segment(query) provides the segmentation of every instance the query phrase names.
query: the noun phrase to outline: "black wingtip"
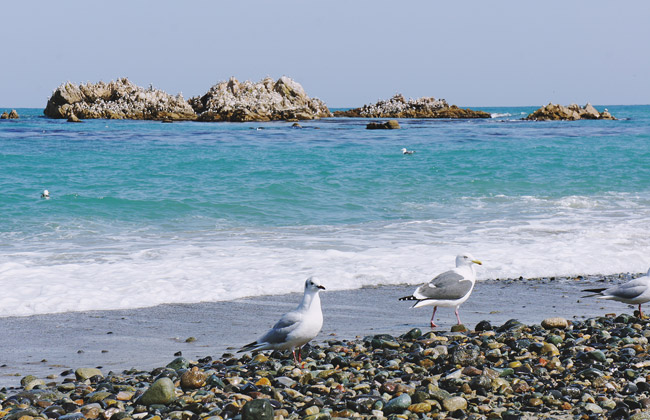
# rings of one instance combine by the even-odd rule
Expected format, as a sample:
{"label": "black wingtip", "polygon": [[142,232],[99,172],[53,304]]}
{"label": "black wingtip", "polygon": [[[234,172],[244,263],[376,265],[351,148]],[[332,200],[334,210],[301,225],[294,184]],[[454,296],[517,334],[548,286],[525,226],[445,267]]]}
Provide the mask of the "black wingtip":
{"label": "black wingtip", "polygon": [[258,344],[257,341],[255,341],[244,346],[236,352],[239,353],[249,351],[254,349],[254,347]]}
{"label": "black wingtip", "polygon": [[418,299],[413,296],[405,296],[398,299],[400,301],[407,301],[416,300]]}
{"label": "black wingtip", "polygon": [[592,289],[584,289],[581,291],[585,292],[596,293],[600,293],[607,289],[608,288],[596,288]]}

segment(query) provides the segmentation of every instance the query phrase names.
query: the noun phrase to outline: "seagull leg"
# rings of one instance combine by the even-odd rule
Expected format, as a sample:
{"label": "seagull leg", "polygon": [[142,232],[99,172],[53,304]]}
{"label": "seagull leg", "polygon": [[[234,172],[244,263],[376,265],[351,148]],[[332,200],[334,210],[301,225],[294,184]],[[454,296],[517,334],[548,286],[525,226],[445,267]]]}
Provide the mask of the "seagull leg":
{"label": "seagull leg", "polygon": [[645,317],[643,313],[641,308],[641,304],[639,304],[639,317],[642,319],[646,318]]}
{"label": "seagull leg", "polygon": [[437,308],[437,306],[434,306],[433,312],[430,323],[431,327],[432,328],[434,328],[438,326],[434,323],[434,319]]}
{"label": "seagull leg", "polygon": [[292,352],[295,364],[296,364],[297,366],[298,362],[296,358],[295,349],[292,349]]}
{"label": "seagull leg", "polygon": [[458,325],[461,325],[462,323],[459,317],[459,307],[456,307],[455,312],[456,318],[457,316]]}

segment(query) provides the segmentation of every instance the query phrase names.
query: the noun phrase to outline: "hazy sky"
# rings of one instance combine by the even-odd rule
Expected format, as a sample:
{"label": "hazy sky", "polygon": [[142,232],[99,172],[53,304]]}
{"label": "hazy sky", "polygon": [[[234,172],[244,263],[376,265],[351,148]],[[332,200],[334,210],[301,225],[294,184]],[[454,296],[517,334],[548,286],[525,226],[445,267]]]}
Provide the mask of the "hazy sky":
{"label": "hazy sky", "polygon": [[433,1],[332,0],[324,1],[291,0],[219,1],[83,1],[24,0],[3,2],[0,12],[0,107],[44,107],[53,90],[63,82],[109,81],[125,76],[142,87],[151,84],[172,94],[180,92],[187,98],[205,93],[213,85],[232,76],[257,81],[268,75],[275,79],[285,74],[302,84],[309,96],[322,98],[329,107],[353,107],[387,98],[398,92],[407,97],[434,96],[462,106],[541,105],[548,103],[650,104],[650,1]]}

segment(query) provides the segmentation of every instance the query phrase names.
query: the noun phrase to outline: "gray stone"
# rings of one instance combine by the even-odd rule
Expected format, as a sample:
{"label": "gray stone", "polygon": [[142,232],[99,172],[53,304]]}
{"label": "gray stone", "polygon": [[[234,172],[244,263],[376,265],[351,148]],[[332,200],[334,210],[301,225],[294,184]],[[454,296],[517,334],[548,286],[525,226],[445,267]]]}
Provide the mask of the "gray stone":
{"label": "gray stone", "polygon": [[71,413],[63,415],[57,418],[60,420],[80,420],[85,419],[85,418],[84,414],[83,414],[79,412],[75,413]]}
{"label": "gray stone", "polygon": [[178,357],[168,364],[166,367],[169,368],[173,369],[177,371],[181,369],[186,369],[188,368],[190,364],[188,360],[182,357]]}
{"label": "gray stone", "polygon": [[385,414],[400,414],[410,406],[412,402],[410,396],[405,393],[397,397],[392,399],[384,406],[383,410]]}
{"label": "gray stone", "polygon": [[76,379],[82,381],[88,379],[94,376],[100,376],[104,377],[100,369],[94,368],[79,368],[75,371]]}
{"label": "gray stone", "polygon": [[250,401],[245,404],[242,410],[242,420],[273,420],[274,416],[274,412],[273,407],[267,399],[256,399]]}
{"label": "gray stone", "polygon": [[20,382],[21,386],[23,386],[23,387],[32,381],[38,379],[38,378],[32,375],[28,375],[24,377],[23,377]]}
{"label": "gray stone", "polygon": [[146,390],[140,398],[140,403],[143,405],[148,406],[156,404],[167,405],[175,399],[175,386],[171,379],[167,378],[160,378],[153,383],[150,388]]}
{"label": "gray stone", "polygon": [[589,403],[585,404],[585,410],[592,413],[597,414],[599,414],[603,412],[604,411],[603,408],[602,408],[596,404],[592,403]]}
{"label": "gray stone", "polygon": [[450,412],[458,410],[465,410],[467,407],[467,401],[462,397],[456,396],[443,400],[442,404],[445,410]]}
{"label": "gray stone", "polygon": [[89,394],[85,397],[85,401],[88,403],[98,403],[98,402],[102,401],[112,395],[114,395],[110,392],[104,391],[97,391]]}
{"label": "gray stone", "polygon": [[468,366],[477,364],[477,360],[481,353],[479,346],[472,345],[468,345],[460,348],[460,346],[455,349],[452,356],[453,358],[453,362],[462,366]]}

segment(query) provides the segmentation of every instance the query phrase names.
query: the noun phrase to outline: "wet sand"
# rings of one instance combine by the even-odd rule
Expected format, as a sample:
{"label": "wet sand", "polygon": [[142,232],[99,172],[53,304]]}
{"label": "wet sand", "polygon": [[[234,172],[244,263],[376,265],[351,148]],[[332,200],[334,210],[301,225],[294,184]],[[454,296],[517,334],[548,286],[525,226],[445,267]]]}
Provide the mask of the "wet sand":
{"label": "wet sand", "polygon": [[[175,358],[178,352],[192,361],[206,356],[219,357],[225,352],[233,352],[243,345],[255,340],[276,322],[281,314],[295,307],[301,299],[300,293],[285,295],[259,297],[226,302],[210,302],[195,304],[171,304],[142,309],[80,312],[4,318],[0,319],[0,387],[18,387],[22,377],[29,374],[59,382],[63,380],[62,372],[80,367],[100,367],[104,373],[134,368],[149,369],[165,365]],[[477,284],[471,297],[460,309],[461,320],[471,330],[480,320],[488,320],[494,325],[500,325],[513,318],[527,324],[537,324],[547,317],[560,316],[569,319],[580,319],[612,313],[633,313],[633,307],[621,303],[590,298],[583,299],[581,289],[592,287],[604,287],[624,280],[615,276],[604,282],[600,276],[583,279],[483,281]],[[432,307],[410,309],[410,302],[399,302],[398,298],[412,293],[414,286],[402,285],[360,289],[348,291],[326,291],[321,294],[325,325],[315,341],[324,341],[329,338],[348,339],[382,333],[399,335],[415,327],[428,331]],[[457,322],[452,308],[439,308],[435,318],[440,330],[447,331]],[[196,341],[185,342],[192,336]]]}

